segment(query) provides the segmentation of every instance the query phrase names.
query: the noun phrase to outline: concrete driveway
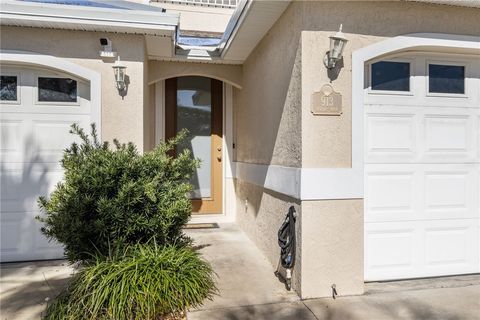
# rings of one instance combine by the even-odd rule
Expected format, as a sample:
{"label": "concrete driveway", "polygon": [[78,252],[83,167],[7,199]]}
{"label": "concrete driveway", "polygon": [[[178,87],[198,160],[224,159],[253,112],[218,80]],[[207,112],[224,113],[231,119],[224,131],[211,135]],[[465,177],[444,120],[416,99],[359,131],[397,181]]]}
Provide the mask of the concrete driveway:
{"label": "concrete driveway", "polygon": [[317,299],[293,302],[256,305],[219,309],[210,309],[193,312],[189,315],[189,319],[194,320],[241,320],[259,320],[263,319],[290,320],[298,320],[302,319],[309,320],[352,320],[356,319],[375,320],[403,319],[420,320],[459,320],[480,319],[480,284],[461,287],[428,289],[378,293],[354,297],[342,297],[335,299]]}
{"label": "concrete driveway", "polygon": [[64,260],[56,260],[54,261],[26,262],[22,263],[5,263],[0,265],[0,320],[27,320],[40,319],[46,305],[49,300],[54,298],[65,285],[70,277],[73,270]]}

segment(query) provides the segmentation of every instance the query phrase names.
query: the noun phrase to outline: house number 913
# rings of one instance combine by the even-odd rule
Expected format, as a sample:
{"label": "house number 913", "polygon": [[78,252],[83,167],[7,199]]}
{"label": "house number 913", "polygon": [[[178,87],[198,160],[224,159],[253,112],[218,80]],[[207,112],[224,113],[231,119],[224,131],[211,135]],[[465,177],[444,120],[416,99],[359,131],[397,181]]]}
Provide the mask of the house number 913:
{"label": "house number 913", "polygon": [[341,115],[342,111],[342,95],[334,90],[332,86],[326,83],[318,92],[314,92],[311,97],[311,112],[315,115]]}
{"label": "house number 913", "polygon": [[332,96],[322,96],[321,99],[321,107],[333,107],[334,105],[334,100]]}

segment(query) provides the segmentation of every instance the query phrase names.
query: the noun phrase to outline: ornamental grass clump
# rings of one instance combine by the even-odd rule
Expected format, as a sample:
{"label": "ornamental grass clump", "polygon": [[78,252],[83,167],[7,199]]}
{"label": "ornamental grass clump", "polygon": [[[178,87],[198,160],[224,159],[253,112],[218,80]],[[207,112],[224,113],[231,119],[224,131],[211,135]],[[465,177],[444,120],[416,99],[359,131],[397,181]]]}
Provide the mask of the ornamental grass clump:
{"label": "ornamental grass clump", "polygon": [[214,274],[210,265],[200,258],[199,254],[190,247],[181,247],[169,246],[161,247],[151,243],[130,246],[121,250],[117,250],[108,256],[97,256],[88,266],[84,266],[74,277],[69,286],[47,309],[45,319],[52,320],[56,319],[75,320],[157,320],[180,315],[186,310],[200,306],[205,299],[211,299],[217,290],[213,279]]}
{"label": "ornamental grass clump", "polygon": [[188,195],[192,187],[189,180],[199,163],[187,148],[171,157],[177,145],[186,137],[186,131],[182,132],[175,138],[158,146],[154,150],[140,154],[132,143],[122,144],[115,140],[112,148],[106,143],[99,142],[95,125],[92,124],[91,136],[87,135],[78,125],[72,125],[71,133],[76,135],[79,141],[64,151],[61,163],[64,170],[64,180],[58,184],[49,197],[41,197],[38,204],[45,215],[37,218],[45,224],[41,231],[48,237],[63,244],[66,256],[71,262],[83,262],[98,253],[107,254],[110,247],[120,248],[133,244],[145,243],[154,239],[156,244],[163,246],[188,242],[188,238],[182,233],[182,228],[190,218],[192,207]]}

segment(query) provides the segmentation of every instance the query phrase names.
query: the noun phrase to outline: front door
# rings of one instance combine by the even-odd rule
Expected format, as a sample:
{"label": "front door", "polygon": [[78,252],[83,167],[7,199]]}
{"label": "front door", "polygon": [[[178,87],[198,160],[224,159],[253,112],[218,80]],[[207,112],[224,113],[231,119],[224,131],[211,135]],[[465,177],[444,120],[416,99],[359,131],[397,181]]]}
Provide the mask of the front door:
{"label": "front door", "polygon": [[177,147],[177,153],[186,148],[190,149],[194,157],[201,160],[200,166],[193,175],[191,182],[193,186],[191,196],[194,214],[203,214],[222,213],[222,108],[222,85],[220,81],[204,77],[194,76],[172,78],[165,81],[165,131],[167,140],[183,129],[187,129],[189,133],[186,140]]}

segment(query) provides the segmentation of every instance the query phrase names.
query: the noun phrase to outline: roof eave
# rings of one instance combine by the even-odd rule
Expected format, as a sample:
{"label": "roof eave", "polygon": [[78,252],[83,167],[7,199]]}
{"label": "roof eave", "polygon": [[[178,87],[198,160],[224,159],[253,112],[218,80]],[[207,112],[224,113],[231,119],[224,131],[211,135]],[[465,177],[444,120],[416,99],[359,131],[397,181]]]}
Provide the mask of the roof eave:
{"label": "roof eave", "polygon": [[39,5],[36,3],[31,4],[19,3],[7,0],[2,2],[0,10],[0,19],[2,25],[22,26],[95,31],[115,32],[169,36],[173,35],[177,28],[179,21],[179,14],[172,14],[134,10],[124,10],[100,8],[84,8],[77,6],[66,6],[46,4]]}
{"label": "roof eave", "polygon": [[226,60],[245,61],[260,41],[280,17],[289,5],[292,0],[274,1],[256,1],[246,0],[247,2],[236,22],[227,39],[224,40],[223,47],[220,48],[221,57]]}

